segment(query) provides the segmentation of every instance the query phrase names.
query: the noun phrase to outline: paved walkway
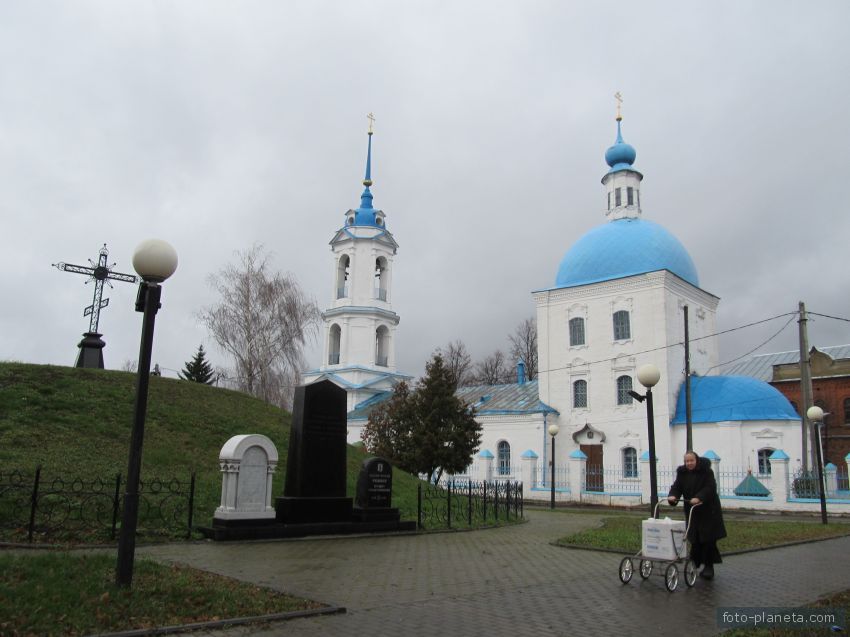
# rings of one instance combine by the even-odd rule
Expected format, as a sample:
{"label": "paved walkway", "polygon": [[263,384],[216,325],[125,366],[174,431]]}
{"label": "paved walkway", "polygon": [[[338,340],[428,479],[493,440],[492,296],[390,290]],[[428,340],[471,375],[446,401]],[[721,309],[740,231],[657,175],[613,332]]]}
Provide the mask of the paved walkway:
{"label": "paved walkway", "polygon": [[297,619],[259,627],[241,627],[199,634],[218,637],[352,635],[459,636],[652,635],[716,635],[715,608],[722,606],[798,607],[837,590],[850,589],[850,573],[844,557],[850,552],[850,537],[840,539],[726,557],[713,581],[698,580],[694,589],[687,589],[682,576],[677,592],[667,593],[661,576],[642,581],[637,573],[629,585],[621,585],[617,573],[621,555],[554,547],[548,543],[558,537],[596,524],[602,516],[526,510],[527,524],[473,532],[370,538],[350,538],[248,543],[205,543],[142,547],[136,552],[164,561],[179,562],[315,600],[347,607],[346,614]]}

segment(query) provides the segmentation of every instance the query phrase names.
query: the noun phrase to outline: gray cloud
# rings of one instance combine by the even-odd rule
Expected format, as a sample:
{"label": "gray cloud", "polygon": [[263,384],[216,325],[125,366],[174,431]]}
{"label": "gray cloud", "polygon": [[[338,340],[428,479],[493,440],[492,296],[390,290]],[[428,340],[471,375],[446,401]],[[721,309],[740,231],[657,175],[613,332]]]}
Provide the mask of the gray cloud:
{"label": "gray cloud", "polygon": [[[624,93],[624,136],[637,149],[645,216],[664,225],[685,244],[697,265],[703,288],[721,297],[718,325],[722,330],[792,310],[804,299],[812,311],[850,318],[843,259],[850,230],[843,175],[850,137],[846,114],[850,53],[844,32],[850,12],[846,2],[715,3],[701,7],[672,2],[612,3],[258,2],[145,2],[5,3],[0,9],[0,207],[2,215],[0,359],[72,365],[92,291],[81,279],[49,268],[54,261],[85,262],[106,241],[119,270],[130,271],[133,247],[148,236],[164,237],[178,249],[181,266],[165,287],[153,358],[167,369],[180,369],[201,341],[210,348],[214,362],[223,363],[194,314],[212,299],[205,277],[257,240],[273,250],[277,267],[293,272],[322,307],[331,302],[332,262],[327,242],[359,198],[365,155],[365,112],[377,113],[372,191],[400,245],[394,282],[394,308],[401,316],[397,343],[399,369],[418,375],[432,349],[459,337],[477,357],[507,346],[505,335],[534,311],[530,290],[552,285],[560,258],[583,233],[604,221],[603,152],[615,140],[613,91]],[[118,284],[101,319],[108,368],[137,357],[140,317],[133,312],[134,288]],[[732,359],[766,339],[782,325],[775,322],[721,338],[721,358]],[[811,323],[813,345],[848,343],[847,323],[818,318]],[[793,322],[766,350],[794,349],[797,327]]]}

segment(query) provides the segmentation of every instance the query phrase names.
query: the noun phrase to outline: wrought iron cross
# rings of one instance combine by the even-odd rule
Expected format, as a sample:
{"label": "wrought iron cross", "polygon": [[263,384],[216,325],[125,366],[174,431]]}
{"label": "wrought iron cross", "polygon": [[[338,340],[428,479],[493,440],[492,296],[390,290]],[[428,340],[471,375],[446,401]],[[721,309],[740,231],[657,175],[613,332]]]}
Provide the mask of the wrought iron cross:
{"label": "wrought iron cross", "polygon": [[99,311],[108,305],[109,299],[102,299],[104,282],[112,288],[111,280],[135,283],[140,279],[135,275],[111,271],[116,264],[107,265],[108,250],[105,243],[100,250],[97,265],[89,258],[90,266],[83,266],[61,262],[52,265],[59,270],[87,275],[91,277],[85,282],[95,281],[92,305],[84,309],[84,316],[90,316],[89,333],[98,333]]}

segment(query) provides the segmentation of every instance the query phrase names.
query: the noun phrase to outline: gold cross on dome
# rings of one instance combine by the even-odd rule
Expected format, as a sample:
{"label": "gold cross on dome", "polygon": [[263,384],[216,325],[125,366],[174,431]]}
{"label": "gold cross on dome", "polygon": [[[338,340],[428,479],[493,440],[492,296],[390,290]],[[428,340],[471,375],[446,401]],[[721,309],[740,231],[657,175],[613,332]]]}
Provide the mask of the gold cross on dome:
{"label": "gold cross on dome", "polygon": [[367,114],[367,118],[369,121],[369,125],[368,134],[372,134],[373,132],[373,126],[375,119],[374,115],[371,112]]}
{"label": "gold cross on dome", "polygon": [[617,119],[618,121],[622,119],[621,111],[621,107],[623,100],[621,93],[618,91],[613,95],[617,101]]}

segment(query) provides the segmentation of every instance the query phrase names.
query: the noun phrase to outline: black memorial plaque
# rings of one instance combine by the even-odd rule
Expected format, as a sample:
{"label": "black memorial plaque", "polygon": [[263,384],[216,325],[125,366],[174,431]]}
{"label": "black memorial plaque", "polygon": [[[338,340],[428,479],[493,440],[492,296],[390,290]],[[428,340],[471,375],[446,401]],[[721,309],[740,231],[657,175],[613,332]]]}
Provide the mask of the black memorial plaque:
{"label": "black memorial plaque", "polygon": [[364,461],[358,478],[355,505],[363,509],[386,508],[391,508],[392,488],[392,465],[382,458],[374,457]]}

